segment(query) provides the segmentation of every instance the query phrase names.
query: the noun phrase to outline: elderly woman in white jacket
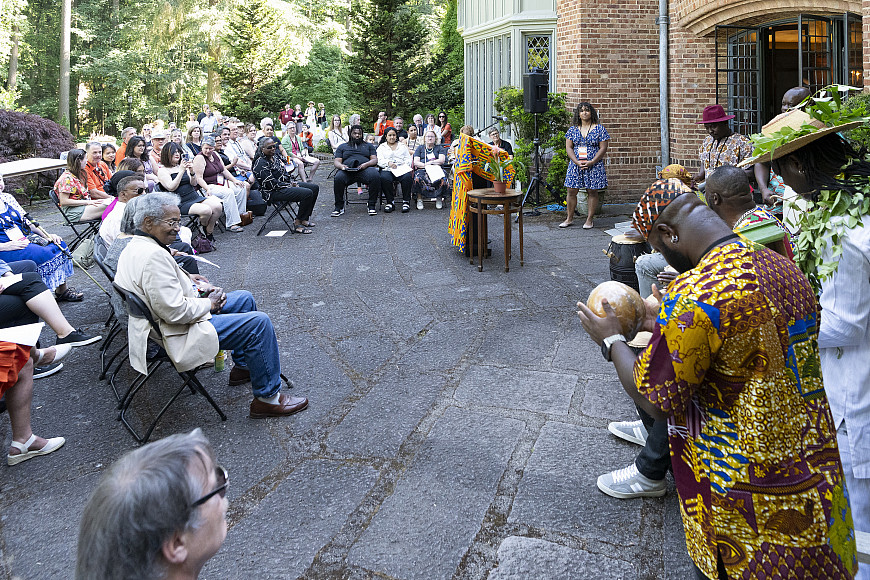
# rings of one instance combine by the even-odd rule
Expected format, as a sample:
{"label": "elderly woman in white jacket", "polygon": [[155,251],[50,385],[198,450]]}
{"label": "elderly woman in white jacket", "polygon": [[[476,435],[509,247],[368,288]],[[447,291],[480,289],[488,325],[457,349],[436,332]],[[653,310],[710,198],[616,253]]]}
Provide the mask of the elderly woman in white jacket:
{"label": "elderly woman in white jacket", "polygon": [[407,213],[410,209],[413,174],[411,165],[412,159],[411,154],[406,145],[399,142],[397,130],[393,127],[388,127],[385,131],[380,144],[376,152],[380,170],[381,190],[385,195],[387,203],[384,207],[385,214],[393,211],[394,189],[394,183],[400,184],[402,189],[402,213]]}

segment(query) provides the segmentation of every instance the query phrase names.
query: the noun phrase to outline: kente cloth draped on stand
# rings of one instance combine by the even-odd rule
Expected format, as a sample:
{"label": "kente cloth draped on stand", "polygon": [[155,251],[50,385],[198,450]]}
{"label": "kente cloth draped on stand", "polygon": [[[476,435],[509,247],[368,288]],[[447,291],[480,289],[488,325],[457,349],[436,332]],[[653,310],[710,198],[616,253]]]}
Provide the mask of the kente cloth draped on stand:
{"label": "kente cloth draped on stand", "polygon": [[[492,146],[464,134],[460,134],[456,162],[454,166],[454,174],[453,193],[448,231],[452,238],[453,245],[457,246],[461,252],[465,252],[466,236],[466,222],[467,192],[473,189],[472,180],[472,173],[491,181],[494,175],[484,170],[484,166],[487,162],[492,160]],[[512,188],[515,173],[513,166],[505,170],[506,180]],[[506,159],[510,157],[505,151],[500,151],[498,159]]]}

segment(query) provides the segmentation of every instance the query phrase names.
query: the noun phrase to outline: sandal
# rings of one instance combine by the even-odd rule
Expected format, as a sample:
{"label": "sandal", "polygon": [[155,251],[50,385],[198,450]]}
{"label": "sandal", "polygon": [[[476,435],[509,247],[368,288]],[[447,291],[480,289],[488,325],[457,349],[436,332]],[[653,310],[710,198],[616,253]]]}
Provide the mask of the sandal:
{"label": "sandal", "polygon": [[55,291],[55,297],[57,302],[79,302],[83,300],[84,294],[80,292],[76,292],[74,288],[68,287],[63,293],[59,294]]}
{"label": "sandal", "polygon": [[11,455],[7,454],[7,461],[8,465],[12,466],[40,455],[46,455],[55,451],[65,444],[65,439],[62,437],[56,437],[47,440],[45,445],[41,449],[35,450],[29,450],[30,446],[36,441],[36,436],[32,434],[26,443],[22,444],[13,440],[10,446],[21,451],[16,455]]}
{"label": "sandal", "polygon": [[316,227],[316,224],[310,221],[306,223],[302,223],[301,225],[308,228],[312,228]]}
{"label": "sandal", "polygon": [[296,234],[312,234],[313,230],[309,228],[307,228],[301,225],[296,225],[295,227],[291,228],[290,232]]}
{"label": "sandal", "polygon": [[235,233],[240,233],[244,231],[242,227],[238,225],[233,225],[228,228],[228,231]]}

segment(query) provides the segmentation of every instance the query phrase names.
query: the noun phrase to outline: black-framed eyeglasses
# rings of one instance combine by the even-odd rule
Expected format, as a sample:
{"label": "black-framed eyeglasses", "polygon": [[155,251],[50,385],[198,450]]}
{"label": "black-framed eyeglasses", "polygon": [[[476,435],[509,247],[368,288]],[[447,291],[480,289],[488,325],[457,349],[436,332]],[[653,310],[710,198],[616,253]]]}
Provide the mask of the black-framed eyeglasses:
{"label": "black-framed eyeglasses", "polygon": [[162,222],[172,228],[180,228],[181,221],[178,219],[164,220],[166,219],[156,219],[156,221]]}
{"label": "black-framed eyeglasses", "polygon": [[137,189],[137,195],[143,195],[147,190],[146,188],[142,187],[138,188]]}
{"label": "black-framed eyeglasses", "polygon": [[228,474],[224,466],[216,465],[215,470],[216,479],[217,483],[217,487],[213,490],[192,503],[192,507],[198,507],[206,502],[216,494],[223,498],[226,496],[228,485]]}

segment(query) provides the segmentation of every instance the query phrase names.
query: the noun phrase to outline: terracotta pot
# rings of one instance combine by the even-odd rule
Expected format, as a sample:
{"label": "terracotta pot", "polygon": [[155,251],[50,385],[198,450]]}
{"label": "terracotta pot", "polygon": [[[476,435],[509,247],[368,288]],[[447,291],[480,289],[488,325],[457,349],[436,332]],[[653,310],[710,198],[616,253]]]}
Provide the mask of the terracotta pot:
{"label": "terracotta pot", "polygon": [[506,192],[507,182],[499,181],[492,181],[492,185],[494,192],[502,194]]}

